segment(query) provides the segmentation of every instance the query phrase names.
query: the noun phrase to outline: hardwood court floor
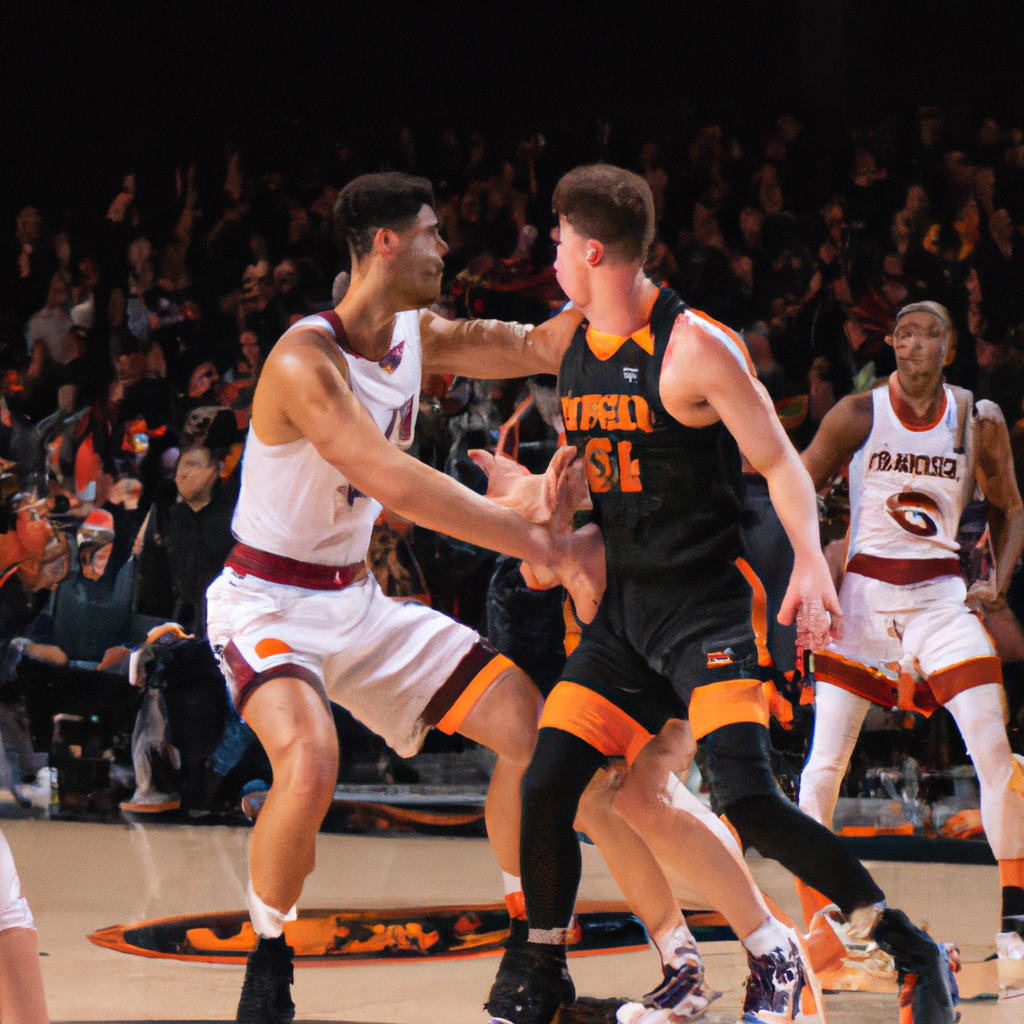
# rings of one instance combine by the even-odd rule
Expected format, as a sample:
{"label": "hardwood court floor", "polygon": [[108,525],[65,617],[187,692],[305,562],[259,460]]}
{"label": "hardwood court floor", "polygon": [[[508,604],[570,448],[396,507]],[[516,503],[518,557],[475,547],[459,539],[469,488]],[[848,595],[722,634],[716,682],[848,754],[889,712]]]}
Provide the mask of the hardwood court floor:
{"label": "hardwood court floor", "polygon": [[[183,913],[243,908],[248,830],[228,827],[128,826],[6,819],[2,824],[36,919],[51,1018],[55,1022],[232,1021],[242,977],[241,967],[195,965],[123,955],[92,946],[85,935],[103,926]],[[321,835],[318,840],[318,867],[305,889],[303,907],[382,907],[487,902],[500,900],[500,874],[485,840]],[[481,1008],[498,963],[495,957],[473,960],[297,969],[294,993],[299,1020],[381,1024],[480,1024],[487,1019]],[[990,951],[998,909],[997,871],[995,867],[877,863],[868,865],[891,898],[940,939],[958,940],[968,960],[980,960]],[[570,963],[579,994],[600,997],[637,995],[653,986],[660,973],[653,952],[579,958]],[[737,1018],[746,966],[737,942],[704,944],[709,982],[725,992],[705,1024],[732,1024]],[[830,1024],[896,1024],[896,997],[849,995],[825,997]],[[756,859],[750,863],[760,885],[790,913],[798,913],[790,876],[775,863]],[[614,900],[620,897],[596,849],[584,846],[583,899]],[[962,1024],[1023,1024],[1022,1007],[991,1002],[962,1005]],[[695,897],[679,885],[676,890],[683,905],[694,905]]]}

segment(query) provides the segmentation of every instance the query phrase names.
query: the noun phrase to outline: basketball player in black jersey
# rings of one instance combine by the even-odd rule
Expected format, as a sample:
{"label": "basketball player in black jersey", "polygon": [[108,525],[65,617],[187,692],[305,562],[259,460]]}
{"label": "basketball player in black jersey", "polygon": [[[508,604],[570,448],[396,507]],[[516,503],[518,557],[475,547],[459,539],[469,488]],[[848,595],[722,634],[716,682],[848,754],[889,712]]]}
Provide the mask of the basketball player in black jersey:
{"label": "basketball player in black jersey", "polygon": [[[531,941],[506,953],[487,1007],[497,1020],[521,1024],[548,1024],[574,991],[565,966],[565,937],[580,876],[580,858],[573,823],[581,793],[633,726],[650,733],[673,707],[685,708],[712,775],[712,797],[747,846],[777,860],[840,907],[858,931],[890,951],[906,981],[900,999],[912,1024],[953,1024],[952,1002],[938,947],[900,912],[886,907],[882,890],[830,832],[780,796],[769,767],[768,712],[760,679],[766,658],[751,616],[756,579],[740,558],[741,453],[766,478],[776,510],[795,551],[794,571],[778,618],[785,624],[805,610],[804,645],[816,648],[827,641],[822,608],[840,621],[839,603],[820,549],[813,487],[754,372],[740,337],[646,280],[641,267],[653,232],[653,204],[647,183],[629,172],[601,164],[577,169],[561,179],[553,199],[559,222],[558,280],[586,319],[568,322],[564,338],[549,331],[544,349],[522,354],[535,372],[558,373],[567,438],[584,454],[595,520],[603,528],[608,582],[602,603],[545,706],[537,747],[525,780],[521,859]],[[678,762],[687,729],[674,721],[639,753],[615,805],[659,857],[670,863],[687,857],[684,824],[664,795],[668,771]],[[744,1020],[753,1023],[801,1019],[802,1001],[751,1000],[749,987]],[[764,971],[766,987],[774,987],[776,969],[792,972],[795,948],[787,966],[785,949],[750,955],[752,972]],[[505,375],[500,352],[480,360],[480,376]]]}

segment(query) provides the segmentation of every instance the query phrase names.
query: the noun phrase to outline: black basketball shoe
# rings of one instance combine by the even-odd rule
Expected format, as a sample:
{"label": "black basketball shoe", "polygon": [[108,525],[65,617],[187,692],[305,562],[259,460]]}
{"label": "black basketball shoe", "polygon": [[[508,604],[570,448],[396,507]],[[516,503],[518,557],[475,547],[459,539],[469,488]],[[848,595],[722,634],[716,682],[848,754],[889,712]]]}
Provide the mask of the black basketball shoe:
{"label": "black basketball shoe", "polygon": [[926,933],[914,926],[904,912],[886,907],[872,937],[881,948],[893,957],[898,973],[901,1024],[954,1024],[960,1018],[954,1009],[954,1001],[951,989],[948,959],[938,945]]}
{"label": "black basketball shoe", "polygon": [[551,1024],[561,1005],[575,1001],[575,990],[566,965],[564,947],[533,943],[512,946],[506,949],[488,1000],[484,1007],[492,1016],[492,1024]]}
{"label": "black basketball shoe", "polygon": [[290,993],[290,987],[293,981],[293,949],[282,936],[275,938],[260,937],[248,957],[245,977],[236,1017],[236,1024],[288,1024],[295,1018],[295,1006]]}

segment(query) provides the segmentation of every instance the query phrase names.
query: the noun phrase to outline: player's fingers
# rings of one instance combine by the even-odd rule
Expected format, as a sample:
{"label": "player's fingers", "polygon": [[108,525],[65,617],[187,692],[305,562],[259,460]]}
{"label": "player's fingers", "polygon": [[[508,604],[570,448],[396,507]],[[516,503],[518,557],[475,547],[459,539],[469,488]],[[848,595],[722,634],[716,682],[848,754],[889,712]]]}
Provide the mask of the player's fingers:
{"label": "player's fingers", "polygon": [[829,608],[831,616],[830,631],[830,635],[833,640],[841,640],[843,631],[843,615],[841,610]]}
{"label": "player's fingers", "polygon": [[484,449],[468,449],[467,454],[470,459],[489,476],[490,476],[495,466],[495,459],[494,455]]}
{"label": "player's fingers", "polygon": [[777,621],[782,625],[791,625],[794,620],[801,601],[800,592],[791,586],[787,591],[779,610],[777,617]]}

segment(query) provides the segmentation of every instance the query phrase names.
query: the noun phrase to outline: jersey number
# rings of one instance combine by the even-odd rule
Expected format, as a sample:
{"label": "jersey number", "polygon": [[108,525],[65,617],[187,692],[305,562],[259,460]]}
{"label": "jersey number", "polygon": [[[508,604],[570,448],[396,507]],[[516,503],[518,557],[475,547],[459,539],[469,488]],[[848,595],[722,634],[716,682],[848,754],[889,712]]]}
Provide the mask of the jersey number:
{"label": "jersey number", "polygon": [[613,446],[611,438],[599,437],[588,440],[585,452],[585,462],[589,487],[593,493],[602,493],[617,490],[627,493],[634,493],[642,491],[639,461],[632,458],[632,446],[630,441],[619,441]]}

